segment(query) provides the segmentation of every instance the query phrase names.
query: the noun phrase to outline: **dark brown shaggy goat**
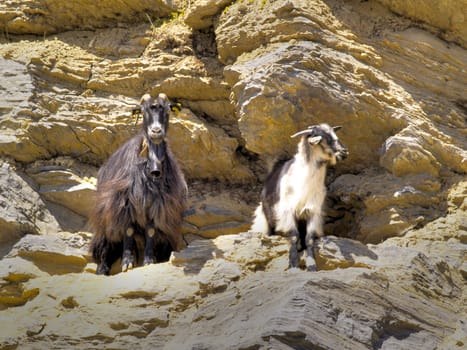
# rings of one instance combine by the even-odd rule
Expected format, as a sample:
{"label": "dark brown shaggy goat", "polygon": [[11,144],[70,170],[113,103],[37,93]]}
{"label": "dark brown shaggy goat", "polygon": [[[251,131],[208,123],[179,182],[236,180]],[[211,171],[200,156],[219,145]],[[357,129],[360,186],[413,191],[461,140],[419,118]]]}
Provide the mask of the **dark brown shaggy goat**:
{"label": "dark brown shaggy goat", "polygon": [[182,217],[187,195],[187,187],[184,177],[171,152],[166,141],[169,118],[170,104],[166,94],[160,94],[155,100],[147,94],[142,97],[140,104],[135,110],[143,113],[143,126],[141,131],[117,150],[99,170],[95,207],[90,216],[90,223],[94,233],[90,246],[90,250],[94,260],[98,265],[96,273],[108,275],[113,263],[120,257],[122,270],[125,271],[136,266],[138,259],[137,241],[144,242],[144,265],[168,260],[171,252],[180,249]]}

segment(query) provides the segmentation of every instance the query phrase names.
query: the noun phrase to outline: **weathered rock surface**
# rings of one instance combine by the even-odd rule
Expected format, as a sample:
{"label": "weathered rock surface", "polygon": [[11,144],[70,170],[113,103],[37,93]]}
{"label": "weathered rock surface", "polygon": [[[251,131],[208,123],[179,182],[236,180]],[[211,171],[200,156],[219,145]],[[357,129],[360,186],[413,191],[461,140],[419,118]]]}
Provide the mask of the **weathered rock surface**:
{"label": "weathered rock surface", "polygon": [[[316,273],[300,271],[287,271],[287,241],[280,237],[261,237],[252,233],[219,237],[214,240],[196,240],[186,249],[172,257],[171,262],[144,267],[109,277],[96,276],[92,272],[64,274],[54,268],[66,263],[70,267],[81,266],[67,257],[67,252],[56,252],[58,264],[41,258],[39,253],[43,248],[52,254],[59,247],[42,240],[35,254],[27,255],[32,239],[23,240],[0,264],[4,283],[0,292],[3,311],[0,316],[4,320],[14,317],[17,323],[5,322],[0,334],[3,348],[18,346],[41,348],[55,344],[59,346],[72,345],[77,349],[102,346],[111,343],[114,348],[126,348],[137,342],[141,348],[188,349],[194,348],[219,349],[296,347],[333,349],[411,348],[416,349],[461,348],[465,338],[463,319],[465,308],[465,283],[458,269],[465,257],[459,241],[451,240],[450,244],[459,254],[451,254],[450,260],[445,260],[436,248],[424,253],[423,237],[410,249],[388,241],[383,246],[366,246],[350,240],[328,237],[318,244],[318,266],[326,270]],[[79,251],[75,248],[74,256],[78,261]],[[72,334],[69,329],[81,329]],[[184,336],[177,336],[182,329]],[[16,293],[7,293],[14,288]]]}
{"label": "weathered rock surface", "polygon": [[72,3],[65,1],[31,0],[23,1],[11,0],[0,5],[0,20],[3,32],[15,34],[32,34],[43,35],[75,29],[92,29],[113,26],[126,22],[147,21],[149,16],[162,17],[166,16],[177,9],[176,5],[178,1],[156,0],[158,1],[138,0],[129,2],[123,1],[116,2],[112,1],[86,1],[78,3]]}
{"label": "weathered rock surface", "polygon": [[11,244],[18,240],[21,236],[27,233],[38,234],[44,234],[50,232],[56,232],[60,230],[60,226],[54,217],[49,211],[40,196],[31,186],[27,181],[14,171],[12,167],[6,163],[0,164],[0,205],[1,209],[0,220],[0,255],[3,256],[11,246]]}
{"label": "weathered rock surface", "polygon": [[[467,71],[465,1],[443,1],[329,0],[312,2],[304,0],[81,1],[79,5],[61,0],[11,0],[0,3],[0,349],[127,348],[160,349],[463,349],[467,344],[466,314],[467,152],[466,105]],[[131,117],[131,109],[146,91],[154,95],[164,91],[182,110],[172,114],[168,140],[189,182],[189,206],[185,213],[184,231],[187,248],[172,255],[171,261],[121,273],[116,263],[111,277],[98,277],[87,250],[91,233],[86,231],[86,217],[93,203],[98,168],[115,150],[138,131],[138,122]],[[248,230],[266,172],[274,157],[294,154],[297,141],[288,137],[299,128],[322,122],[343,126],[340,137],[350,150],[350,157],[329,172],[324,237],[315,245],[318,273],[288,270],[288,243],[284,237],[262,237]]]}
{"label": "weathered rock surface", "polygon": [[423,22],[436,28],[441,31],[441,35],[448,40],[454,41],[462,45],[464,48],[467,47],[467,19],[465,10],[466,2],[464,1],[454,2],[448,1],[414,1],[410,2],[394,0],[377,0],[387,6],[393,11],[400,14]]}

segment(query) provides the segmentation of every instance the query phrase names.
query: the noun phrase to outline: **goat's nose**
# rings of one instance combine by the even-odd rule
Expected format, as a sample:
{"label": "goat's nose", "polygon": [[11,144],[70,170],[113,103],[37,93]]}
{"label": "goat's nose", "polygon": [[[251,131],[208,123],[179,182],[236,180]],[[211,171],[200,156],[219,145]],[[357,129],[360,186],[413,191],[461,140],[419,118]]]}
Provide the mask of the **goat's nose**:
{"label": "goat's nose", "polygon": [[162,129],[159,127],[155,127],[151,128],[151,133],[156,135],[160,135],[162,133]]}
{"label": "goat's nose", "polygon": [[338,154],[339,161],[340,160],[346,159],[349,153],[347,149],[345,149],[341,150]]}

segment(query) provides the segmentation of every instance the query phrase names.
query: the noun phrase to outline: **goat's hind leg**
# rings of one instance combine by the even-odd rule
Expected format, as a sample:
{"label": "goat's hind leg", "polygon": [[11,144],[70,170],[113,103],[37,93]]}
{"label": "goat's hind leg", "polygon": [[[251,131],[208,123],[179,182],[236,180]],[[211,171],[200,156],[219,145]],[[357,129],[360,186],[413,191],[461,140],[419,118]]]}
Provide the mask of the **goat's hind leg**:
{"label": "goat's hind leg", "polygon": [[298,244],[299,242],[299,232],[298,230],[295,226],[290,232],[290,237],[289,235],[290,240],[289,261],[289,268],[298,268],[299,264]]}
{"label": "goat's hind leg", "polygon": [[123,251],[121,263],[122,271],[124,272],[132,268],[136,265],[134,253],[135,249],[135,241],[133,236],[136,230],[132,227],[128,227],[124,235],[123,240]]}
{"label": "goat's hind leg", "polygon": [[155,239],[156,230],[154,227],[150,227],[145,230],[145,241],[144,256],[143,265],[147,265],[152,264],[156,262],[154,257]]}
{"label": "goat's hind leg", "polygon": [[121,253],[121,245],[109,242],[104,236],[100,240],[92,244],[92,253],[94,260],[97,264],[96,274],[101,275],[109,275],[111,268],[113,264],[119,257]]}
{"label": "goat's hind leg", "polygon": [[306,265],[307,271],[317,271],[317,267],[316,262],[314,251],[314,246],[316,238],[322,236],[321,220],[320,217],[314,216],[307,221],[305,242],[306,244]]}

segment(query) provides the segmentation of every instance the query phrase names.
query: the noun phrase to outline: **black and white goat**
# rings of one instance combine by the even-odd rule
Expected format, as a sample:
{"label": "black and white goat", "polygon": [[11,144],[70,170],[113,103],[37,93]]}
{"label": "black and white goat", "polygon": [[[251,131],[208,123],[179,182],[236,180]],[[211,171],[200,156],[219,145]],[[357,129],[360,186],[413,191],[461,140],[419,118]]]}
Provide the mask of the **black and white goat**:
{"label": "black and white goat", "polygon": [[90,223],[94,233],[89,247],[94,260],[98,265],[96,273],[109,275],[112,264],[120,257],[123,272],[134,267],[138,259],[138,242],[144,242],[144,265],[168,260],[172,251],[180,248],[182,238],[181,233],[182,217],[187,195],[187,186],[183,175],[169,148],[166,139],[169,120],[170,104],[166,94],[159,94],[156,100],[147,94],[142,97],[140,104],[134,110],[143,114],[143,127],[139,133],[119,148],[99,170],[95,207],[90,216]]}
{"label": "black and white goat", "polygon": [[261,202],[255,212],[255,218],[251,230],[268,234],[282,233],[290,237],[289,267],[298,267],[299,261],[299,251],[306,249],[306,262],[307,270],[316,271],[316,263],[313,250],[315,237],[323,237],[322,209],[326,194],[325,181],[327,165],[334,165],[339,161],[347,157],[348,151],[335,133],[340,127],[333,128],[326,124],[321,124],[316,126],[312,126],[291,136],[292,137],[301,136],[297,152],[293,158],[276,162],[272,170],[266,178],[261,195]]}

